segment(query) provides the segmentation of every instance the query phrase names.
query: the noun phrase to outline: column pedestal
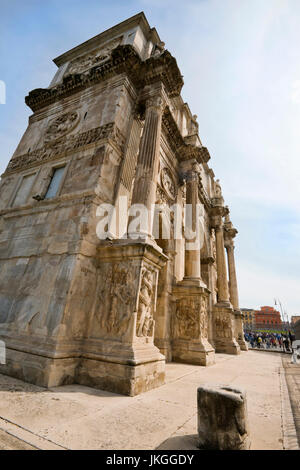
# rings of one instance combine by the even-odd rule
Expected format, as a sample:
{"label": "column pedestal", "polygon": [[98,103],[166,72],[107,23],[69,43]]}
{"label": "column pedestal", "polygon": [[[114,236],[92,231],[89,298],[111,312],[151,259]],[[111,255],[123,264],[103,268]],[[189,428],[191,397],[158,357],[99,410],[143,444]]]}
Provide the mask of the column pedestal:
{"label": "column pedestal", "polygon": [[213,306],[214,328],[214,342],[217,353],[238,354],[240,353],[240,347],[235,337],[234,330],[235,332],[235,322],[234,313],[232,307],[223,305],[225,303],[218,303]]}
{"label": "column pedestal", "polygon": [[154,344],[155,325],[154,314],[156,306],[158,275],[161,268],[167,260],[166,256],[153,245],[125,240],[115,240],[111,242],[104,242],[98,248],[99,263],[98,272],[98,293],[94,316],[89,328],[88,339],[83,346],[82,358],[77,373],[77,382],[106,390],[132,396],[162,385],[165,379],[165,358]]}
{"label": "column pedestal", "polygon": [[234,311],[235,321],[235,336],[238,343],[242,351],[248,351],[248,346],[244,338],[242,315],[242,314],[240,310],[236,310]]}
{"label": "column pedestal", "polygon": [[173,292],[176,301],[176,305],[172,325],[173,334],[172,349],[172,355],[173,361],[207,366],[215,363],[215,353],[214,349],[208,341],[208,301],[209,291],[205,288],[201,287],[193,280],[189,281],[185,279],[177,284]]}

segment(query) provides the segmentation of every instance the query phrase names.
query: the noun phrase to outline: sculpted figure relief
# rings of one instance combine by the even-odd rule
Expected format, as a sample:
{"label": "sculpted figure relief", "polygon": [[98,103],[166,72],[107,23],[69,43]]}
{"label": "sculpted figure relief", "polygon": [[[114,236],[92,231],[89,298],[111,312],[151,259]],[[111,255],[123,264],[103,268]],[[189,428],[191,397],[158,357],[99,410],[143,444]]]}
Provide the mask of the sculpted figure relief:
{"label": "sculpted figure relief", "polygon": [[163,188],[169,197],[173,200],[175,199],[176,193],[175,185],[172,174],[171,173],[169,169],[165,167],[165,168],[162,169],[161,174],[161,183]]}
{"label": "sculpted figure relief", "polygon": [[215,183],[215,197],[222,197],[222,192],[221,188],[220,181],[218,178]]}
{"label": "sculpted figure relief", "polygon": [[226,315],[217,315],[215,319],[216,334],[218,337],[229,338],[231,337],[231,325],[230,318]]}
{"label": "sculpted figure relief", "polygon": [[[7,171],[10,172],[30,165],[48,161],[63,153],[74,150],[77,150],[85,146],[98,141],[109,138],[113,140],[117,146],[122,152],[125,141],[125,138],[119,129],[111,122],[100,127],[91,129],[85,132],[69,135],[61,134],[60,137],[65,137],[61,140],[60,138],[46,141],[43,147],[23,155],[18,155],[10,161]],[[74,127],[76,127],[77,123],[76,121]]]}
{"label": "sculpted figure relief", "polygon": [[216,240],[214,228],[211,232],[211,238],[212,254],[214,259],[216,260]]}
{"label": "sculpted figure relief", "polygon": [[159,43],[155,44],[152,51],[152,55],[156,56],[160,56],[164,51],[165,47],[165,43],[161,41]]}
{"label": "sculpted figure relief", "polygon": [[203,338],[207,338],[208,336],[208,325],[207,306],[207,300],[205,297],[201,297],[200,304],[201,304],[200,313],[200,334]]}
{"label": "sculpted figure relief", "polygon": [[[105,304],[104,299],[105,293],[108,293],[108,297],[110,300],[110,308],[103,310],[108,313],[101,316],[100,320],[101,328],[108,333],[114,335],[124,335],[128,329],[131,319],[133,319],[135,283],[132,271],[131,271],[130,266],[115,263],[115,264],[109,266],[108,270],[102,279],[103,282],[100,294],[103,306]],[[110,289],[106,288],[110,285]]]}
{"label": "sculpted figure relief", "polygon": [[142,271],[142,276],[139,299],[138,315],[137,324],[137,336],[153,336],[154,330],[154,323],[152,311],[153,311],[153,297],[155,285],[155,273],[149,269],[144,267]]}
{"label": "sculpted figure relief", "polygon": [[200,299],[183,298],[178,301],[176,310],[174,332],[176,337],[186,339],[198,338],[200,333],[199,329],[200,325],[200,312],[201,306]]}
{"label": "sculpted figure relief", "polygon": [[198,134],[199,130],[199,125],[197,121],[197,115],[193,115],[191,119],[190,125],[190,129],[189,134],[191,135]]}

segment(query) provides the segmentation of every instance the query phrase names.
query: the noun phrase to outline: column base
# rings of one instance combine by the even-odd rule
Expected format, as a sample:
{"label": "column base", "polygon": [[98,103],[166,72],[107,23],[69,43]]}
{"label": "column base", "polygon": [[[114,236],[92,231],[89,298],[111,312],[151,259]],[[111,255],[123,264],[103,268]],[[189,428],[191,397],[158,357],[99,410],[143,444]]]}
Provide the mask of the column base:
{"label": "column base", "polygon": [[238,344],[239,344],[241,350],[244,351],[248,351],[248,347],[247,343],[243,340],[242,341],[238,340]]}
{"label": "column base", "polygon": [[171,362],[172,360],[172,349],[171,342],[168,340],[163,339],[159,338],[154,338],[154,342],[155,346],[159,349],[160,353],[165,357],[165,361],[167,362]]}
{"label": "column base", "polygon": [[193,342],[191,341],[177,339],[179,340],[174,340],[172,350],[172,358],[173,362],[185,363],[198,365],[205,366],[213,365],[215,362],[215,352],[211,345],[205,339]]}
{"label": "column base", "polygon": [[231,340],[233,341],[226,341],[218,340],[215,342],[216,352],[217,353],[236,355],[240,354],[241,349],[239,345],[235,339]]}
{"label": "column base", "polygon": [[206,285],[203,281],[202,279],[190,277],[184,277],[182,280],[177,283],[178,286],[195,287],[196,287],[208,290]]}
{"label": "column base", "polygon": [[176,299],[176,312],[173,318],[172,331],[173,331],[172,350],[172,360],[176,362],[181,362],[206,366],[215,363],[215,353],[214,349],[208,341],[208,300],[209,290],[201,285],[201,280],[192,278],[185,278],[174,287],[173,294]]}
{"label": "column base", "polygon": [[215,307],[222,309],[220,308],[230,308],[232,310],[233,308],[231,303],[229,302],[231,301],[219,301],[215,304]]}

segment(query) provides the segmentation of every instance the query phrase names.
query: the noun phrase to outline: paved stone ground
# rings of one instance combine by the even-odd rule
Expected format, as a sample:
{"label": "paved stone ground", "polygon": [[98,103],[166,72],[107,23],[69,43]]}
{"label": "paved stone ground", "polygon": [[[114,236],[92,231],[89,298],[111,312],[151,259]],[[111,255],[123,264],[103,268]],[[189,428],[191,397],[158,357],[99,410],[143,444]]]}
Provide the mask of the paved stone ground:
{"label": "paved stone ground", "polygon": [[23,440],[17,438],[13,436],[6,431],[2,431],[0,428],[0,450],[36,450],[34,447],[28,444]]}
{"label": "paved stone ground", "polygon": [[272,347],[268,348],[263,345],[263,346],[259,348],[257,347],[252,348],[250,344],[250,343],[247,342],[248,346],[249,349],[257,351],[277,352],[285,354],[290,354],[292,353],[285,352],[283,348],[279,347]]}
{"label": "paved stone ground", "polygon": [[135,397],[127,397],[78,385],[58,387],[47,390],[4,375],[0,376],[0,448],[77,449],[170,449],[174,450],[197,449],[197,387],[204,383],[220,383],[244,388],[247,392],[251,445],[251,449],[283,449],[284,434],[282,430],[282,394],[285,394],[285,403],[289,403],[287,388],[285,392],[281,384],[283,374],[282,355],[277,353],[250,351],[237,356],[217,354],[215,366],[207,367],[171,363],[167,365],[167,378],[164,386]]}
{"label": "paved stone ground", "polygon": [[[291,408],[293,416],[294,426],[298,442],[300,444],[300,364],[295,364],[291,363],[291,357],[282,356],[282,361],[285,373],[285,377],[290,400]],[[294,439],[294,446],[296,445],[295,438]],[[293,424],[291,422],[291,427]]]}

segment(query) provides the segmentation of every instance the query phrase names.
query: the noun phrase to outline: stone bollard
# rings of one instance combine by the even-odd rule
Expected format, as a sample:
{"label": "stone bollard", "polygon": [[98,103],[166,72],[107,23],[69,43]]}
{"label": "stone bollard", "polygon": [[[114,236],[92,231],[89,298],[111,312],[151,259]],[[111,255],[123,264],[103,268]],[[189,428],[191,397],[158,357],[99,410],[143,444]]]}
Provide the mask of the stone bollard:
{"label": "stone bollard", "polygon": [[248,450],[250,445],[246,398],[245,392],[233,388],[225,385],[217,385],[213,386],[207,385],[203,385],[197,389],[198,411],[198,424],[199,446],[201,449],[224,450]]}

